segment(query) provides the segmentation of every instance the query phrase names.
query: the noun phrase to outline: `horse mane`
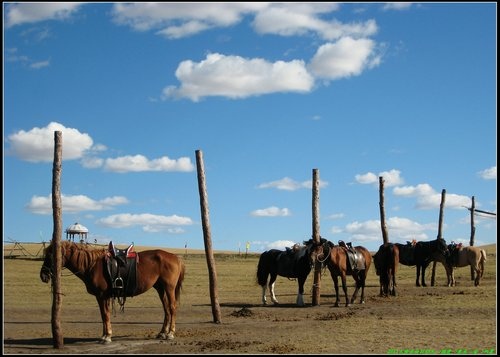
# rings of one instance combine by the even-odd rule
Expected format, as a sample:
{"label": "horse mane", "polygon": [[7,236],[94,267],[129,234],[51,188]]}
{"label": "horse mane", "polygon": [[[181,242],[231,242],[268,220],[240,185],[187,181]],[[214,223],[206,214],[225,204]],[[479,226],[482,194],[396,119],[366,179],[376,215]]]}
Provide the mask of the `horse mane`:
{"label": "horse mane", "polygon": [[71,262],[75,269],[79,271],[85,271],[94,266],[97,260],[105,255],[106,251],[102,248],[93,248],[86,245],[80,245],[76,243],[67,241],[63,241],[61,244],[61,251],[63,256],[66,256],[67,260]]}

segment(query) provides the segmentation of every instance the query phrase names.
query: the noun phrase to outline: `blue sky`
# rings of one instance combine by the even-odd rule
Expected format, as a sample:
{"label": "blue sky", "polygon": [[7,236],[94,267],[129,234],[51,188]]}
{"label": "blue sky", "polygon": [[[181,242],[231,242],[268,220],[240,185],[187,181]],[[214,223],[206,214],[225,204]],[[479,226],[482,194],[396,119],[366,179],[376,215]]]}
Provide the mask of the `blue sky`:
{"label": "blue sky", "polygon": [[[321,236],[335,242],[342,240],[374,250],[382,243],[379,204],[379,176],[385,177],[385,212],[390,241],[431,240],[437,237],[441,190],[446,189],[443,236],[447,241],[470,242],[470,198],[474,195],[477,209],[496,213],[496,120],[497,74],[496,3],[256,3],[3,3],[3,82],[4,90],[3,239],[30,242],[50,241],[53,230],[51,196],[54,131],[63,131],[63,160],[61,182],[64,229],[77,221],[88,228],[91,241],[179,248],[204,249],[196,168],[196,150],[203,151],[213,249],[243,251],[248,241],[252,252],[288,246],[312,237],[312,174],[317,168],[321,182],[319,195]],[[476,215],[476,245],[496,243],[496,216]]]}

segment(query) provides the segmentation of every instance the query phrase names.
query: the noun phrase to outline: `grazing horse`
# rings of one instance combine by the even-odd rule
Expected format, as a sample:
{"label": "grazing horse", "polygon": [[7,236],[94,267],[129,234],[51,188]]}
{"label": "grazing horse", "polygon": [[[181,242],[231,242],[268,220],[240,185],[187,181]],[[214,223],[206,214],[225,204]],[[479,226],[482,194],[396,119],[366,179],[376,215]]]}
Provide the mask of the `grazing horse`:
{"label": "grazing horse", "polygon": [[400,259],[398,246],[392,243],[388,243],[380,246],[377,252],[373,257],[376,273],[379,277],[380,283],[380,296],[390,296],[388,295],[396,296],[396,275],[398,266]]}
{"label": "grazing horse", "polygon": [[[134,290],[129,296],[139,295],[154,287],[158,293],[164,309],[164,319],[162,328],[156,338],[170,339],[174,338],[176,318],[176,310],[185,273],[185,267],[183,261],[177,255],[161,250],[147,250],[137,253],[136,264],[136,282]],[[112,330],[110,316],[114,285],[107,270],[107,262],[110,256],[110,251],[102,248],[97,249],[63,240],[60,244],[62,259],[62,266],[68,269],[84,282],[88,293],[95,296],[100,310],[103,326],[103,334],[100,342],[107,343],[111,342]],[[41,280],[47,284],[53,275],[53,242],[46,248],[44,261],[40,273]]]}
{"label": "grazing horse", "polygon": [[[267,287],[269,287],[272,302],[275,304],[279,303],[275,295],[274,286],[278,275],[284,277],[291,279],[297,279],[298,283],[298,292],[296,300],[296,304],[300,306],[305,306],[303,296],[305,282],[312,268],[312,263],[310,257],[312,250],[315,245],[311,238],[309,241],[305,241],[303,246],[296,244],[291,248],[288,248],[284,251],[276,249],[272,249],[264,252],[260,255],[257,270],[257,282],[262,288],[262,304],[267,305],[266,295]],[[323,242],[327,240],[322,239]]]}
{"label": "grazing horse", "polygon": [[[370,252],[366,248],[359,246],[348,248],[344,246],[335,246],[331,241],[327,241],[313,249],[312,257],[313,263],[318,261],[327,266],[330,272],[334,285],[336,296],[335,306],[338,307],[340,302],[339,292],[338,277],[340,276],[346,301],[346,307],[355,302],[359,289],[361,290],[360,304],[365,303],[364,294],[365,283],[368,271],[370,267],[372,259]],[[347,292],[346,275],[351,275],[355,281],[356,287],[350,301]],[[350,255],[354,259],[351,263]],[[355,252],[355,255],[351,254]]]}
{"label": "grazing horse", "polygon": [[[443,238],[437,238],[436,240],[430,241],[420,241],[415,244],[408,244],[406,245],[395,243],[399,250],[399,261],[401,264],[411,266],[416,265],[416,286],[427,286],[425,280],[425,270],[432,261],[443,261],[448,254],[448,248],[446,242]],[[421,274],[421,284],[420,281],[420,272]]]}
{"label": "grazing horse", "polygon": [[486,254],[485,250],[474,246],[467,246],[465,247],[458,247],[450,253],[450,255],[446,261],[445,266],[448,278],[448,286],[455,286],[454,267],[464,267],[469,265],[473,268],[475,277],[473,285],[478,286],[484,273],[484,263],[486,260]]}

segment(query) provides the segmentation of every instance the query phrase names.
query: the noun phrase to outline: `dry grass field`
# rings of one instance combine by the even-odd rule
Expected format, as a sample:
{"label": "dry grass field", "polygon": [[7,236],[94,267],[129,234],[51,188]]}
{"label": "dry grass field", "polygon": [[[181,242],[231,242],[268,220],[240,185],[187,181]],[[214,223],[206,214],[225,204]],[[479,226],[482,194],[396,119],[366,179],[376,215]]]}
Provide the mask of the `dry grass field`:
{"label": "dry grass field", "polygon": [[[369,271],[366,291],[366,305],[355,304],[350,307],[333,307],[334,298],[332,281],[326,270],[322,276],[320,306],[311,306],[312,273],[306,283],[305,307],[295,307],[297,283],[281,277],[276,282],[276,293],[281,305],[261,306],[261,290],[255,277],[258,255],[241,255],[215,252],[219,302],[223,321],[215,325],[212,313],[209,289],[207,263],[203,252],[172,251],[183,257],[186,265],[186,274],[178,312],[176,338],[170,341],[154,339],[161,327],[163,316],[161,304],[154,288],[142,295],[127,299],[124,312],[117,311],[112,317],[113,331],[113,343],[104,345],[97,342],[102,330],[97,304],[94,297],[87,293],[82,282],[68,271],[63,269],[62,326],[65,346],[61,349],[52,348],[51,318],[52,296],[50,285],[41,282],[39,275],[42,262],[38,260],[16,258],[3,260],[3,354],[293,354],[365,354],[422,353],[432,354],[451,353],[497,353],[497,304],[496,245],[485,246],[487,253],[486,271],[479,287],[474,287],[468,267],[456,269],[457,287],[447,287],[444,269],[439,263],[436,272],[436,286],[430,287],[431,265],[426,274],[429,287],[415,287],[415,268],[400,265],[398,275],[398,297],[379,297],[378,279],[372,266]],[[353,293],[353,279],[348,277],[348,294]],[[39,246],[29,248],[35,252],[39,251]]]}

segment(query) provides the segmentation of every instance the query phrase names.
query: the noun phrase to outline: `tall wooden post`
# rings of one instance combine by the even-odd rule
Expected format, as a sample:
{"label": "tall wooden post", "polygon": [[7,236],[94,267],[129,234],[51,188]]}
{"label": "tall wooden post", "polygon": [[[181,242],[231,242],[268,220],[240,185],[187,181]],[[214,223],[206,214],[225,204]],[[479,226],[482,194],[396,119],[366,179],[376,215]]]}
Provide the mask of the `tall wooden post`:
{"label": "tall wooden post", "polygon": [[[475,234],[475,225],[474,221],[475,211],[475,198],[476,197],[472,196],[472,203],[470,211],[471,232],[470,239],[470,246],[474,246]],[[474,268],[471,264],[470,268],[471,274],[471,280],[474,280],[475,275]]]}
{"label": "tall wooden post", "polygon": [[[319,169],[313,169],[312,194],[312,221],[313,239],[314,243],[319,245],[321,241],[320,238],[319,210]],[[320,292],[321,270],[321,263],[316,262],[314,272],[313,294],[312,299],[312,305],[315,306],[320,305]]]}
{"label": "tall wooden post", "polygon": [[379,206],[380,208],[381,226],[383,240],[383,244],[385,244],[389,243],[389,239],[385,218],[384,196],[384,180],[382,176],[380,176],[379,179]]}
{"label": "tall wooden post", "polygon": [[54,348],[60,348],[64,347],[64,342],[60,320],[62,301],[61,274],[62,268],[61,242],[62,232],[62,221],[61,214],[62,206],[60,184],[60,180],[62,168],[62,131],[54,131],[54,152],[52,186],[53,225],[54,227],[52,239],[52,243],[54,248],[52,252],[53,256],[53,269],[54,275],[51,280],[52,284],[53,299],[51,325],[52,325],[53,345]]}
{"label": "tall wooden post", "polygon": [[[442,190],[440,208],[439,214],[438,231],[437,239],[442,239],[442,229],[443,225],[444,209],[445,204],[446,190],[444,189]],[[431,286],[435,286],[435,273],[437,262],[433,261],[432,273],[431,278]]]}
{"label": "tall wooden post", "polygon": [[201,213],[205,250],[206,257],[209,274],[210,294],[212,306],[212,310],[213,318],[215,323],[221,323],[221,313],[218,299],[217,284],[217,276],[215,262],[213,254],[211,238],[211,234],[209,216],[208,197],[206,189],[205,175],[203,159],[203,154],[201,150],[197,150],[196,153],[197,168]]}

